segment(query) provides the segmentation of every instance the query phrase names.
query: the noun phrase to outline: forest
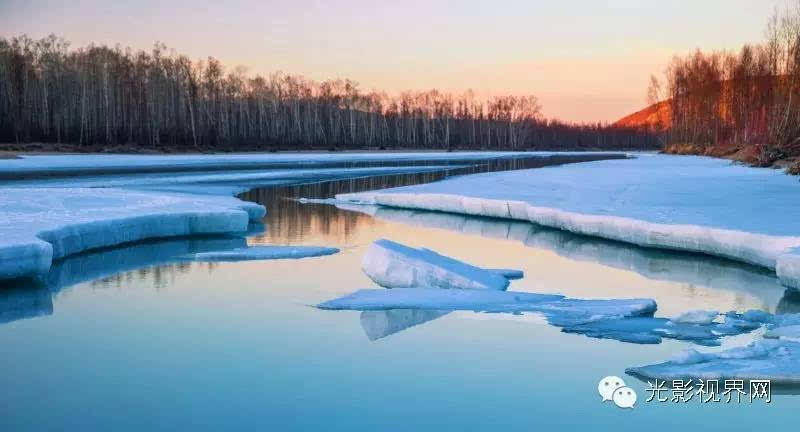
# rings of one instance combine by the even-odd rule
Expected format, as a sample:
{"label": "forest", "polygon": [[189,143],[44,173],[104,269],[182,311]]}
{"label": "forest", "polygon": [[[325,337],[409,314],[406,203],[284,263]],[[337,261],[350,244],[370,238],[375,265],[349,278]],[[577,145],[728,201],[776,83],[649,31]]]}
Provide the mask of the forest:
{"label": "forest", "polygon": [[652,76],[648,96],[650,103],[667,102],[659,112],[658,124],[653,129],[661,132],[666,152],[701,154],[732,157],[759,166],[770,166],[779,161],[789,160],[789,172],[800,173],[800,162],[792,161],[800,155],[800,2],[798,8],[778,9],[767,23],[764,42],[743,46],[738,52],[720,51],[704,52],[699,50],[687,56],[673,58],[662,80]]}
{"label": "forest", "polygon": [[574,124],[544,118],[536,96],[497,96],[486,99],[477,98],[471,90],[457,95],[434,90],[393,95],[374,90],[364,92],[354,80],[338,79],[316,82],[297,75],[276,73],[266,76],[248,74],[244,67],[227,68],[214,58],[194,61],[157,43],[151,51],[136,51],[118,46],[91,45],[75,49],[65,40],[54,35],[38,40],[23,36],[0,40],[0,143],[53,143],[69,143],[86,152],[114,148],[166,151],[218,151],[328,149],[475,149],[500,150],[654,149],[659,146],[658,136],[645,128],[616,126],[604,124]]}

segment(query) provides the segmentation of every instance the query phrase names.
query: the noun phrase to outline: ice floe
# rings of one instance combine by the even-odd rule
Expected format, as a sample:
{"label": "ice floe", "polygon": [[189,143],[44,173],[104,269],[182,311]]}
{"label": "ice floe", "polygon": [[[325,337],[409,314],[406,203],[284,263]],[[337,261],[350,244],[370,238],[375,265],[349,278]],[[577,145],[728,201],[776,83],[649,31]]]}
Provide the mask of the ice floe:
{"label": "ice floe", "polygon": [[696,324],[709,324],[713,322],[719,315],[719,311],[699,310],[691,310],[683,313],[673,318],[672,321],[677,323]]}
{"label": "ice floe", "polygon": [[772,384],[796,385],[800,384],[800,342],[769,340],[757,340],[746,346],[733,348],[725,351],[704,353],[693,349],[686,350],[669,361],[662,363],[626,369],[626,373],[646,380],[657,379],[668,381],[680,379],[707,380],[741,379],[746,380],[770,380]]}
{"label": "ice floe", "polygon": [[785,310],[796,306],[800,313],[800,294],[792,298],[788,290],[779,284],[775,274],[762,267],[750,266],[714,256],[684,253],[670,250],[641,247],[597,237],[581,235],[520,221],[431,211],[414,210],[370,205],[345,204],[337,200],[330,200],[340,209],[368,214],[377,219],[416,226],[440,229],[478,236],[519,242],[529,247],[548,250],[571,260],[595,262],[607,266],[637,273],[649,279],[671,281],[740,293],[757,298],[768,308],[780,307]]}
{"label": "ice floe", "polygon": [[458,288],[504,290],[509,286],[509,279],[495,272],[488,271],[442,255],[427,249],[415,249],[386,239],[382,239],[371,244],[362,260],[362,271],[378,285],[388,288]]}
{"label": "ice floe", "polygon": [[765,338],[778,339],[786,339],[795,341],[800,342],[800,325],[789,325],[785,326],[773,328],[767,331],[764,335]]}
{"label": "ice floe", "polygon": [[330,247],[310,246],[292,246],[270,245],[264,245],[260,246],[252,246],[233,249],[202,252],[187,255],[184,257],[197,261],[233,261],[256,260],[291,259],[296,259],[329,255],[338,253],[339,249]]}
{"label": "ice floe", "polygon": [[341,310],[381,310],[404,309],[449,310],[467,310],[479,312],[504,312],[508,313],[529,312],[536,312],[574,323],[611,317],[647,316],[653,314],[656,309],[655,302],[650,299],[628,299],[594,300],[570,299],[560,295],[478,289],[452,289],[410,288],[408,289],[364,289],[336,299],[321,303],[317,306],[322,309]]}
{"label": "ice floe", "polygon": [[702,157],[646,154],[633,159],[592,162],[540,169],[490,173],[457,177],[434,183],[361,193],[337,195],[337,199],[385,206],[438,211],[522,220],[560,229],[644,246],[706,253],[773,269],[784,285],[797,286],[800,279],[800,229],[795,221],[800,219],[800,200],[796,199],[800,186],[795,179],[775,170],[751,168],[732,164],[728,161]]}
{"label": "ice floe", "polygon": [[196,195],[159,193],[110,188],[41,188],[11,189],[0,192],[0,247],[0,279],[36,276],[47,273],[53,260],[82,251],[154,238],[206,234],[245,233],[251,220],[261,219],[265,212],[265,207],[227,196]]}
{"label": "ice floe", "polygon": [[524,277],[524,273],[522,270],[510,269],[503,269],[485,268],[486,271],[500,275],[507,279],[512,280],[520,279]]}

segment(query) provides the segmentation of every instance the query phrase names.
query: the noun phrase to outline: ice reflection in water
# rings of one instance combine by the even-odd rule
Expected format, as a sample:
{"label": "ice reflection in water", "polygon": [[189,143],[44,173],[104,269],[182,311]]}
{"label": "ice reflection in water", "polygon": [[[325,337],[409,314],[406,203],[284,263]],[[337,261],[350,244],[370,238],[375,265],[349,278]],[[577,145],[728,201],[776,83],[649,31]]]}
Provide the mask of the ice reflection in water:
{"label": "ice reflection in water", "polygon": [[[437,248],[437,243],[444,243],[458,251],[455,255],[474,263],[483,263],[482,249],[494,249],[493,255],[522,261],[527,278],[514,283],[514,290],[563,293],[577,298],[652,297],[658,302],[660,314],[665,316],[707,303],[713,308],[724,310],[754,308],[780,313],[796,311],[800,300],[796,292],[782,289],[771,272],[713,257],[642,248],[616,242],[573,234],[521,222],[441,213],[363,206],[339,206],[299,203],[295,197],[328,198],[336,194],[433,181],[446,174],[439,172],[428,172],[259,189],[243,194],[243,198],[263,204],[269,209],[262,225],[253,225],[247,239],[241,237],[172,239],[135,244],[73,256],[58,262],[42,283],[52,293],[82,282],[91,281],[94,286],[123,286],[133,278],[150,281],[155,288],[166,288],[175,277],[197,270],[212,272],[217,264],[177,262],[177,256],[198,252],[241,247],[247,244],[311,244],[358,248],[386,235],[401,239],[412,239],[422,246]],[[376,339],[445,315],[435,311],[430,314],[409,313],[371,314],[361,319],[369,339]],[[28,293],[23,289],[7,293],[7,299],[0,306],[1,316],[37,316],[52,313],[38,285]],[[621,277],[624,286],[601,286],[595,270],[591,270],[582,278],[566,267],[581,268],[582,261],[638,275],[648,280],[668,283],[633,291],[631,277]],[[497,262],[495,266],[509,266],[507,262]],[[359,272],[356,265],[350,271]],[[348,291],[363,287],[353,286]]]}

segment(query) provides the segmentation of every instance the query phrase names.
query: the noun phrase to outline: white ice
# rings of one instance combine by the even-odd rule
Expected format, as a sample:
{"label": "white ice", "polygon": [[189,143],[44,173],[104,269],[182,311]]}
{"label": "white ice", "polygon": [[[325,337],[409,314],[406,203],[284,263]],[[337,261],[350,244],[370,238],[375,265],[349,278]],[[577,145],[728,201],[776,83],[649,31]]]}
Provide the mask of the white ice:
{"label": "white ice", "polygon": [[788,325],[786,326],[773,328],[767,331],[764,335],[765,338],[780,339],[794,340],[795,341],[800,342],[800,325]]}
{"label": "white ice", "polygon": [[516,220],[479,217],[460,214],[405,209],[371,205],[344,204],[340,201],[332,200],[338,208],[368,214],[377,219],[417,226],[448,230],[470,235],[516,241],[530,247],[552,251],[561,256],[574,260],[595,262],[606,266],[635,272],[650,279],[671,281],[742,293],[759,298],[766,305],[774,306],[781,300],[785,292],[774,275],[755,267],[741,265],[732,261],[711,256],[692,255],[661,249],[637,247],[597,237],[576,235],[568,232]]}
{"label": "white ice", "polygon": [[800,214],[800,182],[778,170],[745,167],[723,160],[703,157],[638,154],[636,159],[609,160],[527,170],[488,173],[456,177],[433,183],[362,193],[337,195],[337,199],[385,206],[438,211],[521,220],[564,230],[645,246],[705,253],[774,269],[782,283],[788,286],[800,286]]}
{"label": "white ice", "polygon": [[671,320],[678,323],[695,324],[710,324],[719,316],[719,312],[711,310],[693,310],[682,313]]}
{"label": "white ice", "polygon": [[486,271],[500,275],[510,280],[520,279],[524,277],[524,273],[522,270],[512,269],[496,268],[498,269],[492,268],[485,268]]}
{"label": "white ice", "polygon": [[382,238],[370,245],[362,260],[362,271],[378,285],[388,288],[427,288],[504,290],[509,286],[509,280],[501,275],[439,254],[427,249],[416,249]]}
{"label": "white ice", "polygon": [[317,306],[322,309],[345,310],[381,310],[404,309],[447,310],[465,310],[500,313],[538,312],[550,317],[571,321],[575,323],[614,317],[616,318],[651,315],[656,309],[655,301],[648,299],[622,299],[594,300],[572,299],[557,295],[478,289],[457,289],[411,288],[409,289],[366,289],[357,291],[349,295],[322,303]]}
{"label": "white ice", "polygon": [[745,380],[759,379],[770,380],[772,384],[783,384],[796,385],[800,384],[800,343],[790,341],[772,340],[758,340],[746,346],[734,348],[720,352],[706,353],[690,349],[683,352],[671,360],[663,363],[626,369],[626,373],[645,379],[657,379],[669,381],[677,379],[710,380],[740,379]]}
{"label": "white ice", "polygon": [[2,189],[0,196],[0,279],[42,275],[48,271],[53,260],[82,251],[152,238],[205,234],[245,233],[250,221],[260,219],[265,213],[264,207],[228,196],[196,195],[147,192],[110,188],[82,188],[44,189],[29,188],[25,189]]}
{"label": "white ice", "polygon": [[301,165],[319,165],[322,169],[326,164],[360,162],[379,162],[383,161],[400,162],[462,160],[474,160],[520,156],[547,156],[566,153],[542,152],[378,152],[374,153],[281,153],[277,154],[261,153],[210,155],[92,155],[88,154],[74,155],[21,155],[16,159],[0,159],[0,179],[23,178],[63,175],[89,175],[101,173],[174,172],[196,170],[222,170],[226,171],[286,167]]}
{"label": "white ice", "polygon": [[185,257],[197,261],[233,261],[256,260],[287,259],[296,259],[321,256],[334,254],[339,252],[338,248],[315,246],[291,246],[269,245],[262,245],[223,250],[212,251],[193,253]]}

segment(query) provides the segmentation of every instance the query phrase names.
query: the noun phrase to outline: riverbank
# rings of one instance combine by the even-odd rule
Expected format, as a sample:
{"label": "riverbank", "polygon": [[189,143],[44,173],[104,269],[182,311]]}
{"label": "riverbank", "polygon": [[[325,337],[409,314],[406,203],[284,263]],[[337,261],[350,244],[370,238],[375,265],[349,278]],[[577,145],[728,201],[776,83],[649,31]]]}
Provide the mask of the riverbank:
{"label": "riverbank", "polygon": [[726,145],[702,146],[684,143],[678,143],[665,145],[662,152],[666,154],[679,155],[686,155],[707,156],[730,160],[754,167],[764,167],[782,170],[791,175],[800,175],[800,155],[784,155],[773,161],[766,162],[759,160],[758,149],[754,146],[748,146],[744,147],[731,145]]}

